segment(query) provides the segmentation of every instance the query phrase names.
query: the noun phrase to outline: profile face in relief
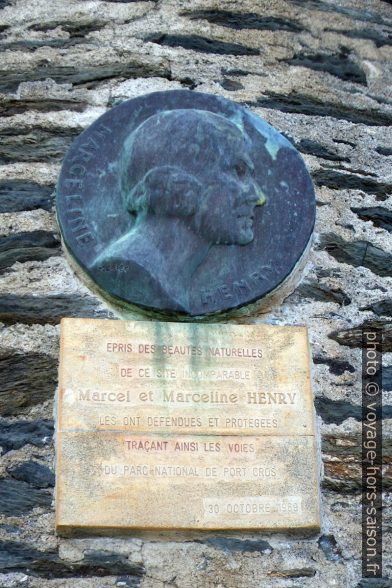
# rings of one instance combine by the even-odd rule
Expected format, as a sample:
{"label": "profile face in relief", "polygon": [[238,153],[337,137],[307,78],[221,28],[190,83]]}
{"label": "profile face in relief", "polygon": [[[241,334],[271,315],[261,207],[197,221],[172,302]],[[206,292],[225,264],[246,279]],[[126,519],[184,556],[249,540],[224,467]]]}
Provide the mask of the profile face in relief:
{"label": "profile face in relief", "polygon": [[250,153],[251,148],[250,139],[242,128],[221,115],[197,109],[180,109],[160,112],[148,118],[133,131],[125,142],[120,163],[120,180],[124,211],[134,219],[132,229],[107,247],[95,262],[95,266],[104,270],[106,265],[127,264],[126,281],[118,287],[124,289],[124,295],[139,304],[161,308],[168,307],[187,312],[193,274],[206,258],[211,247],[232,245],[245,246],[253,241],[254,235],[253,227],[255,207],[264,203],[264,196],[254,177],[254,168]]}

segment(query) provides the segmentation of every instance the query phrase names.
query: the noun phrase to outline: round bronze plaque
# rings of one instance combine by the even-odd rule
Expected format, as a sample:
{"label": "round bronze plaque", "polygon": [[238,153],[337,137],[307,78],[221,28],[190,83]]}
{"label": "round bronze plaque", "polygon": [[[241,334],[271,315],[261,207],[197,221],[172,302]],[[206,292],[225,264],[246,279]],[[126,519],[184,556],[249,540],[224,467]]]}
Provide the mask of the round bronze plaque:
{"label": "round bronze plaque", "polygon": [[107,112],[77,138],[65,157],[57,188],[57,213],[64,244],[75,262],[107,297],[120,303],[175,315],[196,316],[227,311],[256,301],[277,288],[292,272],[306,249],[313,230],[315,215],[315,199],[313,185],[303,160],[291,143],[265,121],[245,108],[221,97],[184,90],[153,93],[127,101]]}

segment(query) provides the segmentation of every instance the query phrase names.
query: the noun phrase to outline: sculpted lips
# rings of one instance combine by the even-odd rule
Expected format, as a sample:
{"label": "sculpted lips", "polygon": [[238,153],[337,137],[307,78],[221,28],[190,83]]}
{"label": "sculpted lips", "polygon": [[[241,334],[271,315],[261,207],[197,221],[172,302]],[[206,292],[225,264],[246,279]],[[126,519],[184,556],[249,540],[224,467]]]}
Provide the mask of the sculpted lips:
{"label": "sculpted lips", "polygon": [[250,227],[253,225],[254,213],[254,206],[243,206],[237,210],[237,219],[241,220],[245,223]]}
{"label": "sculpted lips", "polygon": [[247,229],[251,229],[253,226],[253,219],[254,219],[253,215],[251,216],[238,216],[237,218],[241,225],[242,225]]}

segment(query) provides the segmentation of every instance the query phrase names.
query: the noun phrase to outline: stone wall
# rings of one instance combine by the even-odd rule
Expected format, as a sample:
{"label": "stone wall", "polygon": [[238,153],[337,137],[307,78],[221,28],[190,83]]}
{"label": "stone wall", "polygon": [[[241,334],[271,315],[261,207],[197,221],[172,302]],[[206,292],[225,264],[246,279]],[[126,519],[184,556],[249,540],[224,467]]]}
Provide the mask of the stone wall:
{"label": "stone wall", "polygon": [[[391,500],[392,334],[392,208],[391,204],[392,120],[392,8],[389,0],[167,0],[140,2],[127,0],[0,0],[0,130],[0,363],[2,370],[0,394],[0,444],[2,448],[0,471],[0,586],[47,587],[237,588],[318,586],[373,587],[391,586],[390,580],[361,581],[360,498],[361,324],[384,325],[384,417],[385,490],[384,577],[391,575]],[[63,155],[75,136],[110,107],[145,92],[186,87],[224,96],[245,104],[280,130],[302,153],[312,173],[317,193],[317,219],[315,243],[300,286],[269,314],[251,317],[246,321],[308,325],[312,345],[315,402],[321,429],[323,530],[320,536],[304,538],[274,534],[211,536],[195,540],[116,538],[60,539],[54,535],[53,487],[53,397],[56,389],[59,321],[62,316],[107,317],[112,313],[74,277],[62,254],[54,211],[54,186]]]}

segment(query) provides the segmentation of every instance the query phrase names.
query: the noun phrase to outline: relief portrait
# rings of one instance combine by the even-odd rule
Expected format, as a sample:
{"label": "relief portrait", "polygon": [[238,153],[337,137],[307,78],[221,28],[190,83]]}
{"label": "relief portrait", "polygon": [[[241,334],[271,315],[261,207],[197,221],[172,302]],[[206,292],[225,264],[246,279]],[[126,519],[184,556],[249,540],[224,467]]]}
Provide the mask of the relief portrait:
{"label": "relief portrait", "polygon": [[124,214],[134,217],[132,229],[107,247],[94,263],[99,267],[126,267],[123,286],[131,298],[143,302],[153,301],[156,307],[168,306],[186,312],[188,308],[193,275],[206,258],[212,246],[236,245],[246,247],[254,239],[253,224],[255,207],[264,204],[266,198],[254,177],[254,167],[250,154],[250,139],[242,128],[219,114],[195,109],[178,109],[158,113],[150,117],[134,130],[125,143],[121,159],[121,186]]}

